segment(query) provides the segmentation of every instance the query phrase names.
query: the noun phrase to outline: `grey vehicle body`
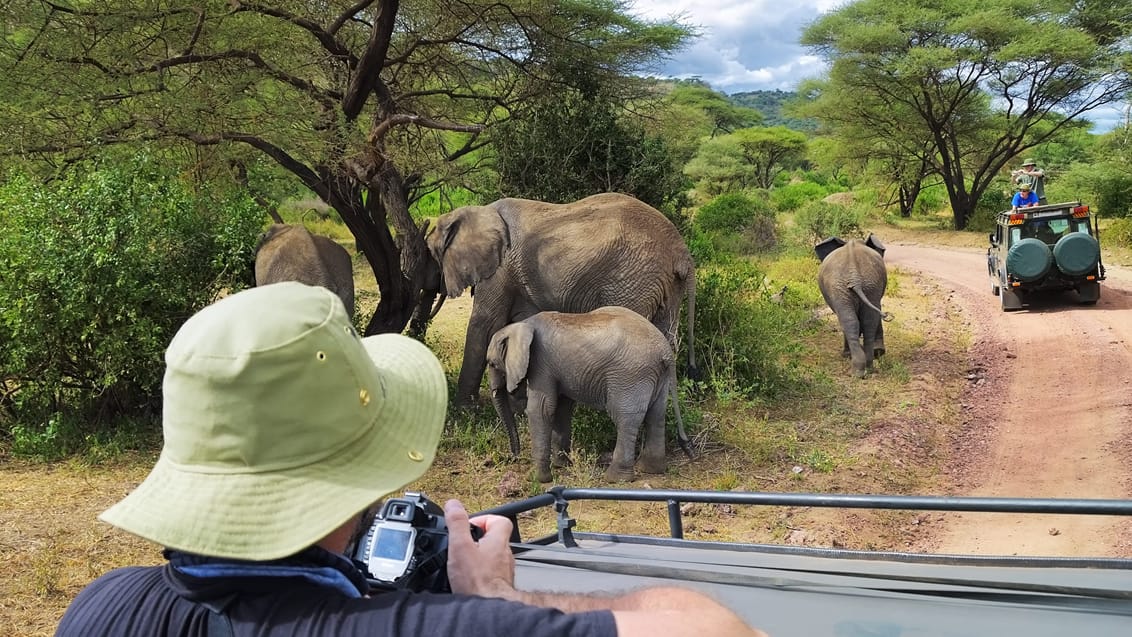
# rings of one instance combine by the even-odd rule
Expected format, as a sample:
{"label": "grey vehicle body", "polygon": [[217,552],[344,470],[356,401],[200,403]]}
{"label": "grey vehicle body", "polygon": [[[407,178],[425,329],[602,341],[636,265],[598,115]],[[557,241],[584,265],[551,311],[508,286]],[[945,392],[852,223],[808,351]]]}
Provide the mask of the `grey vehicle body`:
{"label": "grey vehicle body", "polygon": [[[1132,500],[1100,500],[816,494],[574,488],[555,487],[547,493],[487,511],[510,517],[516,524],[512,539],[516,558],[516,587],[526,591],[619,592],[651,585],[680,585],[704,591],[736,611],[751,624],[777,637],[829,636],[846,637],[909,636],[970,637],[1096,635],[1128,635],[1132,629],[1132,559],[949,555],[852,550],[805,546],[684,540],[681,507],[693,502],[738,506],[826,507],[1026,514],[1132,515]],[[656,537],[583,530],[571,516],[571,508],[581,512],[590,500],[653,502],[657,516],[667,509],[671,537]],[[557,513],[556,534],[524,539],[518,523],[536,518],[525,512],[551,507]]]}
{"label": "grey vehicle body", "polygon": [[1003,311],[1017,310],[1026,306],[1034,295],[1072,290],[1081,304],[1095,304],[1100,296],[1100,282],[1105,278],[1095,217],[1091,215],[1088,207],[1074,201],[1001,212],[997,215],[995,229],[991,234],[987,255],[992,294],[999,296]]}

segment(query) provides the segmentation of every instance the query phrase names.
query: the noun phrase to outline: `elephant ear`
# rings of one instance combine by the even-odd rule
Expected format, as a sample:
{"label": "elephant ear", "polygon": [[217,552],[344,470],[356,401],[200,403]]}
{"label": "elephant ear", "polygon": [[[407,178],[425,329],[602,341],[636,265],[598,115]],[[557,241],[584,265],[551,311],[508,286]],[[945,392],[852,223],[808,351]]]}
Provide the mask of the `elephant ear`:
{"label": "elephant ear", "polygon": [[499,347],[501,348],[508,393],[513,393],[526,378],[529,366],[530,352],[534,334],[534,329],[527,323],[522,322],[509,325],[501,329],[496,336],[499,340]]}
{"label": "elephant ear", "polygon": [[509,246],[509,235],[506,223],[492,205],[486,206],[467,206],[456,209],[438,218],[436,226],[428,235],[428,246],[433,257],[440,265],[448,297],[458,297],[465,289],[491,277],[500,265]]}
{"label": "elephant ear", "polygon": [[845,241],[838,237],[830,237],[819,243],[815,247],[815,252],[818,258],[822,261],[831,253],[835,250],[845,245]]}
{"label": "elephant ear", "polygon": [[886,249],[882,242],[872,233],[870,233],[865,242],[867,246],[875,250],[883,257]]}

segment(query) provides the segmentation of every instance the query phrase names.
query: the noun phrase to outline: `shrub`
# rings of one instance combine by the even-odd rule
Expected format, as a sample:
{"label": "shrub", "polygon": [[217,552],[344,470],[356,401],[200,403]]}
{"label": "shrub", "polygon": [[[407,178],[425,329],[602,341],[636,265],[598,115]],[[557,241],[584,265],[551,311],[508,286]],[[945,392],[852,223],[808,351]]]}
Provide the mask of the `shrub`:
{"label": "shrub", "polygon": [[841,205],[820,201],[807,202],[795,213],[795,224],[805,232],[815,243],[831,236],[836,236],[847,239],[861,234],[860,220],[861,216],[859,212]]}
{"label": "shrub", "polygon": [[764,284],[764,273],[758,266],[747,261],[736,260],[725,264],[715,264],[697,269],[696,349],[697,364],[715,395],[741,396],[747,399],[773,398],[794,392],[797,384],[796,373],[801,345],[797,335],[809,326],[805,309],[786,303],[771,302],[771,294]]}
{"label": "shrub", "polygon": [[712,252],[716,254],[748,254],[770,250],[777,245],[777,233],[775,212],[765,191],[757,191],[753,194],[739,193],[728,193],[717,197],[696,212],[695,225],[712,240]]}
{"label": "shrub", "polygon": [[841,190],[840,188],[828,189],[816,183],[809,181],[802,181],[788,184],[774,189],[771,194],[771,200],[773,204],[779,211],[786,212],[796,211],[808,202],[820,200],[832,192]]}
{"label": "shrub", "polygon": [[163,371],[162,353],[174,332],[187,317],[228,289],[238,289],[251,283],[252,252],[264,215],[245,194],[198,192],[166,175],[141,158],[128,165],[97,167],[83,175],[74,174],[47,186],[17,176],[0,190],[0,213],[5,231],[0,237],[0,357],[12,417],[5,428],[19,427],[22,441],[47,440],[75,428],[59,424],[78,422],[90,428],[124,415],[153,412]]}
{"label": "shrub", "polygon": [[761,217],[774,219],[774,211],[769,204],[765,191],[760,191],[754,195],[738,192],[722,194],[699,208],[695,217],[695,222],[698,227],[707,232],[739,232],[757,218]]}

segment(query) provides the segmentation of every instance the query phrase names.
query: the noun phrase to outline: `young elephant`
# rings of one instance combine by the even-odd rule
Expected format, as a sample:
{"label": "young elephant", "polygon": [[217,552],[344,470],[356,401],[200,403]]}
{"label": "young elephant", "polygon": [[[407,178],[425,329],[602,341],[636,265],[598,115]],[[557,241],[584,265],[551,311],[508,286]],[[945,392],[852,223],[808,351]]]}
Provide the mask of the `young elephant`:
{"label": "young elephant", "polygon": [[349,315],[353,317],[355,306],[355,296],[352,260],[347,250],[329,237],[313,235],[302,225],[278,224],[272,225],[261,237],[256,251],[255,270],[256,285],[260,286],[283,281],[297,281],[308,285],[321,286],[331,290],[341,298]]}
{"label": "young elephant", "polygon": [[545,311],[498,330],[490,340],[486,355],[491,392],[496,410],[507,427],[513,455],[519,447],[514,414],[508,397],[525,383],[528,420],[532,438],[532,455],[539,481],[549,483],[552,445],[556,467],[564,463],[570,451],[570,424],[575,401],[608,411],[617,429],[617,442],[606,476],[609,481],[632,480],[638,433],[644,422],[644,443],[640,461],[643,472],[662,473],[666,470],[665,445],[665,419],[668,395],[672,394],[681,447],[691,457],[676,401],[675,355],[667,339],[649,320],[624,307],[609,306],[578,314]]}
{"label": "young elephant", "polygon": [[819,288],[823,297],[836,316],[842,329],[844,341],[843,355],[850,356],[856,377],[863,377],[871,366],[875,357],[883,355],[885,351],[882,320],[891,320],[891,315],[883,312],[880,307],[887,283],[887,272],[883,257],[885,247],[871,233],[865,242],[853,238],[847,242],[837,237],[827,239],[815,246],[815,251],[821,262],[817,276]]}

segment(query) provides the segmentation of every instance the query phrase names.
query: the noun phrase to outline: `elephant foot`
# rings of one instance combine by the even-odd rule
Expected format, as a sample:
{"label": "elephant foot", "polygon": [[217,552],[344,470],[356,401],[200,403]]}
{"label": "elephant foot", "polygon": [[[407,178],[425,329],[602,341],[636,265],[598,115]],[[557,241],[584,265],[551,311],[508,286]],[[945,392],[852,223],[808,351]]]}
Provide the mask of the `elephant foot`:
{"label": "elephant foot", "polygon": [[666,458],[646,458],[642,456],[639,461],[639,465],[642,472],[653,474],[662,474],[666,473]]}
{"label": "elephant foot", "polygon": [[627,469],[619,468],[612,464],[605,472],[605,477],[608,482],[632,481],[634,478],[634,472],[632,467]]}
{"label": "elephant foot", "polygon": [[564,468],[570,466],[572,462],[570,457],[566,454],[560,454],[556,454],[552,462],[552,468]]}
{"label": "elephant foot", "polygon": [[537,478],[540,483],[547,483],[551,482],[552,478],[551,472],[549,468],[540,468],[536,470]]}
{"label": "elephant foot", "polygon": [[868,370],[866,369],[854,369],[853,375],[858,378],[863,378],[867,376]]}

